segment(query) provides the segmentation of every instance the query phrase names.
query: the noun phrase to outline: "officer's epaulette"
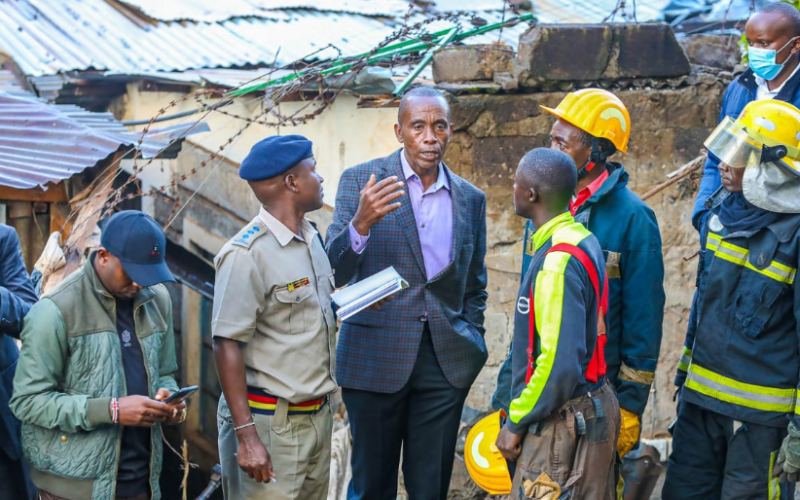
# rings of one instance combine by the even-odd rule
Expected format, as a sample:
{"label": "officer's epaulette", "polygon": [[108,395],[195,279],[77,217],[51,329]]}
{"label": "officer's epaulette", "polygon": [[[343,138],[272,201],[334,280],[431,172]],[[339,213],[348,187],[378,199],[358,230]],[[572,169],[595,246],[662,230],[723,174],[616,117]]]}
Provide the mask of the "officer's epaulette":
{"label": "officer's epaulette", "polygon": [[232,241],[232,244],[240,246],[248,249],[254,241],[268,232],[267,228],[261,221],[255,221],[244,227],[235,237]]}

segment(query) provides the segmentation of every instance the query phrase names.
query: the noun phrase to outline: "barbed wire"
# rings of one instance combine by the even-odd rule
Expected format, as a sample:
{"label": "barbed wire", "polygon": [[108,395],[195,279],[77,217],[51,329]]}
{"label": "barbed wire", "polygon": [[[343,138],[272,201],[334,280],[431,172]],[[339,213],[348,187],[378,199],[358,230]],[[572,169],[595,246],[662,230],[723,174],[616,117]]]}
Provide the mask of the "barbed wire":
{"label": "barbed wire", "polygon": [[[424,43],[428,48],[433,46],[435,38],[427,29],[431,24],[444,21],[459,24],[465,20],[474,24],[484,22],[473,12],[452,12],[429,16],[413,23],[414,9],[412,4],[406,13],[402,24],[369,52],[353,59],[341,59],[342,51],[332,43],[279,68],[274,65],[250,80],[227,90],[227,94],[243,89],[256,82],[267,80],[280,71],[294,71],[294,79],[284,84],[267,87],[262,95],[248,101],[250,105],[255,102],[264,107],[254,115],[244,116],[221,108],[234,101],[243,102],[243,97],[226,98],[226,93],[217,88],[199,89],[171,101],[158,110],[142,130],[135,145],[118,153],[107,169],[118,167],[123,158],[133,154],[130,176],[118,187],[113,189],[101,209],[100,220],[109,215],[122,203],[144,197],[169,200],[173,206],[166,223],[167,228],[193,196],[182,203],[177,188],[217,159],[225,160],[224,152],[253,125],[257,124],[272,128],[307,124],[322,114],[353,81],[369,60],[390,44],[403,40],[412,40]],[[196,166],[173,178],[170,182],[143,190],[140,179],[143,172],[152,165],[162,152],[183,140],[187,133],[215,114],[226,116],[242,123],[233,133]],[[192,101],[198,106],[200,113],[196,119],[187,123],[183,133],[172,139],[154,155],[147,159],[142,158],[142,147],[154,125],[170,111]],[[292,113],[283,113],[279,105],[290,97],[310,90],[313,96]],[[412,63],[420,58],[420,53],[402,56],[394,55],[381,63],[391,66]],[[334,82],[329,81],[324,72],[343,62],[352,66],[343,77],[339,76]],[[125,171],[120,168],[94,191],[101,197]],[[67,216],[65,224],[73,223],[72,231],[83,230],[82,225],[94,217],[87,217],[82,221],[74,221],[78,211],[77,207]],[[315,60],[315,56],[332,48],[338,56],[333,59]],[[200,146],[210,138],[206,136],[202,141],[193,141],[195,146]],[[210,99],[219,99],[216,103],[208,105]],[[134,192],[128,192],[133,185]],[[167,195],[173,192],[174,198]]]}

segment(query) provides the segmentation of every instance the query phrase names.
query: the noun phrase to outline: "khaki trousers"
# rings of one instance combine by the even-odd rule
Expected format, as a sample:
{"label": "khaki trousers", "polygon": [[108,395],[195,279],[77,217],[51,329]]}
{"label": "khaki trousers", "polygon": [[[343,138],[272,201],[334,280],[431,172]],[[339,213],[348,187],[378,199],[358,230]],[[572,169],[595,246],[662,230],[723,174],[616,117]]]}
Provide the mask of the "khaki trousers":
{"label": "khaki trousers", "polygon": [[228,406],[223,396],[220,400],[218,411],[219,449],[222,472],[223,493],[226,500],[326,500],[328,492],[333,418],[330,404],[326,404],[315,414],[288,415],[288,401],[279,398],[274,416],[252,414],[257,432],[270,454],[276,483],[257,483],[240,468],[237,461],[238,441]]}
{"label": "khaki trousers", "polygon": [[614,500],[616,496],[615,488],[618,471],[616,445],[620,427],[620,413],[618,401],[610,385],[606,383],[592,394],[573,399],[539,425],[534,434],[530,432],[525,436],[512,487],[513,500],[529,499],[522,490],[525,480],[534,481],[545,471],[562,489],[562,497],[569,492],[568,500]]}

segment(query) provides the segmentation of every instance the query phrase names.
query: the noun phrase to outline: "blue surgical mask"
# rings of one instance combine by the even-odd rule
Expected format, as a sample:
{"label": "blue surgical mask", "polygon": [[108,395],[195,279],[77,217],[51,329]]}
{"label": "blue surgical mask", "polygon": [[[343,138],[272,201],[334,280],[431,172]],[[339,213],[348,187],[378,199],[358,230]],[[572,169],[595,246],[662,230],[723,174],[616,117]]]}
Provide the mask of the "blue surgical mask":
{"label": "blue surgical mask", "polygon": [[767,81],[771,81],[778,76],[785,64],[778,64],[776,61],[777,55],[792,43],[798,37],[794,37],[781,48],[777,50],[771,49],[766,49],[755,47],[748,47],[748,53],[749,65],[756,75]]}

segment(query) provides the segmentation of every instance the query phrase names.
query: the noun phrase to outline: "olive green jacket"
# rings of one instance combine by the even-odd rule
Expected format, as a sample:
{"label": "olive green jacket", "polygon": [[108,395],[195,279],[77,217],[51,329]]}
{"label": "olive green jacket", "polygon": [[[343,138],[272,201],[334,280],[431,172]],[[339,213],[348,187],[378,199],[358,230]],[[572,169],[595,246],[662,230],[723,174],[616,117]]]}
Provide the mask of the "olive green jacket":
{"label": "olive green jacket", "polygon": [[[68,277],[32,308],[26,317],[21,337],[23,344],[14,381],[14,390],[10,405],[13,412],[22,423],[23,450],[31,465],[31,475],[35,486],[56,496],[71,500],[114,500],[122,427],[111,423],[109,405],[111,398],[127,396],[120,342],[116,327],[116,301],[97,277],[90,258],[82,268]],[[177,370],[170,295],[162,284],[141,291],[134,300],[135,333],[140,341],[147,370],[151,398],[162,387],[174,392],[178,387],[171,374]],[[153,500],[160,499],[159,478],[162,462],[161,430],[156,424],[151,433],[151,466],[150,483]]]}

